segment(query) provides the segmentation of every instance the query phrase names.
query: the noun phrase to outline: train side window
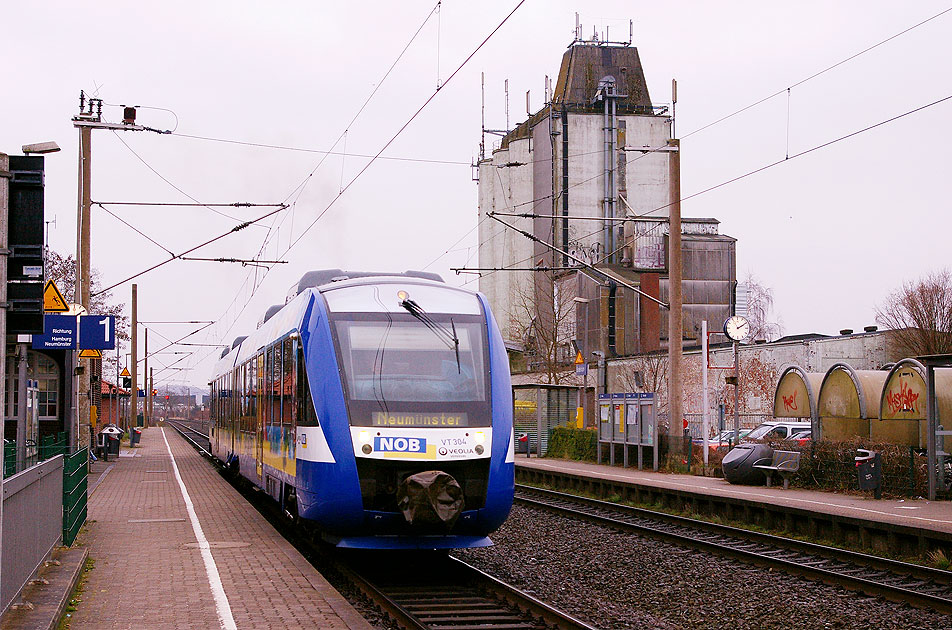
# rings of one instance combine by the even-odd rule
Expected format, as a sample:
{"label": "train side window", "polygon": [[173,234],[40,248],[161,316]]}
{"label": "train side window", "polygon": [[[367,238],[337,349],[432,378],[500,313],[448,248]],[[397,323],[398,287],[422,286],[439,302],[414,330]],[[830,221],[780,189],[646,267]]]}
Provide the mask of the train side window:
{"label": "train side window", "polygon": [[299,347],[297,354],[297,384],[299,393],[297,398],[301,407],[299,408],[298,421],[299,426],[319,426],[319,421],[317,417],[310,391],[307,375],[305,358],[303,354],[303,350]]}
{"label": "train side window", "polygon": [[289,337],[283,341],[283,357],[281,377],[282,407],[282,423],[285,425],[291,425],[295,424],[296,418],[296,410],[294,407],[294,386],[296,345],[295,340]]}
{"label": "train side window", "polygon": [[274,350],[273,346],[269,346],[265,352],[264,383],[264,389],[263,424],[267,425],[272,423],[273,419],[273,401],[274,387],[273,376]]}

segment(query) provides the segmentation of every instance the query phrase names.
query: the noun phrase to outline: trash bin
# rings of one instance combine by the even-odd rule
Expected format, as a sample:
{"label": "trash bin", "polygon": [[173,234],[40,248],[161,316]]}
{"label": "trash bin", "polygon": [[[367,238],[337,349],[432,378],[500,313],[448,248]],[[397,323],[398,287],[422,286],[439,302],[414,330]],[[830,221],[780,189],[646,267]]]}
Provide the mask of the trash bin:
{"label": "trash bin", "polygon": [[108,459],[108,455],[114,455],[118,457],[119,452],[120,441],[123,431],[114,425],[110,424],[103,427],[99,435],[105,458]]}
{"label": "trash bin", "polygon": [[881,457],[879,452],[865,449],[857,449],[860,454],[854,458],[858,479],[859,488],[863,490],[874,490],[874,498],[881,499],[882,474],[881,465]]}
{"label": "trash bin", "polygon": [[134,427],[130,434],[130,446],[135,446],[139,444],[141,438],[142,428]]}

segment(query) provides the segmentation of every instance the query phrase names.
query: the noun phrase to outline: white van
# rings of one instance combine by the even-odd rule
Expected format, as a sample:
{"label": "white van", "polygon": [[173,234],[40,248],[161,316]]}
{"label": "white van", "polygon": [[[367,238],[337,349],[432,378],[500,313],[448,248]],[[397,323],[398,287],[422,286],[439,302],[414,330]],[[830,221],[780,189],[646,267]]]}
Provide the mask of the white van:
{"label": "white van", "polygon": [[745,441],[754,440],[769,440],[786,439],[797,433],[811,430],[811,422],[775,421],[769,421],[763,423],[751,431],[744,439]]}

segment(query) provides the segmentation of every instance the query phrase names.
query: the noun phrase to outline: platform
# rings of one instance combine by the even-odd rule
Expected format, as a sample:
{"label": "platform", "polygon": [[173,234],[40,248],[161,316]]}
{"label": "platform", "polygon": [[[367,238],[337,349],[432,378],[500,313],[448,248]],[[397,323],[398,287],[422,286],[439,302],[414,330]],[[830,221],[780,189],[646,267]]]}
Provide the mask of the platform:
{"label": "platform", "polygon": [[875,499],[870,496],[834,493],[794,488],[734,485],[721,478],[655,472],[593,463],[543,458],[528,458],[523,454],[516,457],[516,467],[532,467],[685,492],[723,497],[732,497],[743,500],[801,509],[821,513],[895,525],[919,528],[952,534],[952,505],[948,502],[931,502],[924,499]]}
{"label": "platform", "polygon": [[89,557],[94,563],[69,626],[71,630],[228,628],[369,630],[373,627],[255,510],[183,439],[170,428],[145,429],[139,449],[124,449],[117,461],[97,463],[91,472],[88,525],[81,539],[88,547]]}

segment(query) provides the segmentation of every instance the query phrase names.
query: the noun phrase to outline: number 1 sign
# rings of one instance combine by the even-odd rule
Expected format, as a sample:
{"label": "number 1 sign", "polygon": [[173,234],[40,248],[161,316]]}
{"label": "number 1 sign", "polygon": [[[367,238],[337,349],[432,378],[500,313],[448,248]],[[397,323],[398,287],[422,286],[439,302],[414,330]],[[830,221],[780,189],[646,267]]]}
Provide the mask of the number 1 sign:
{"label": "number 1 sign", "polygon": [[79,317],[79,348],[84,349],[97,349],[102,350],[115,348],[115,316],[86,315]]}

